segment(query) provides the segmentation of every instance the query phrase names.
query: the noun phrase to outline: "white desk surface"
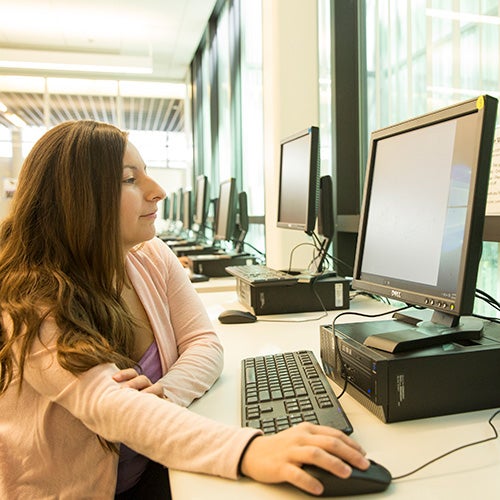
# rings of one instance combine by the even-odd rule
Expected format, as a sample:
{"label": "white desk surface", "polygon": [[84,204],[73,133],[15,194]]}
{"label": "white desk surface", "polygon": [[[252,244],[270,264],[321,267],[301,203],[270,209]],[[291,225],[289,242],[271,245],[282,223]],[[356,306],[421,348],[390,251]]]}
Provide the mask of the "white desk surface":
{"label": "white desk surface", "polygon": [[232,276],[226,276],[224,277],[217,277],[209,278],[209,280],[195,283],[193,283],[195,290],[199,293],[223,292],[232,291],[236,291],[236,278]]}
{"label": "white desk surface", "polygon": [[[304,349],[312,350],[320,362],[319,347],[319,325],[330,323],[334,316],[342,311],[331,311],[326,318],[307,322],[291,322],[306,318],[318,318],[320,312],[291,315],[262,316],[255,324],[222,325],[217,320],[218,314],[225,309],[243,308],[236,298],[236,292],[200,293],[225,349],[225,367],[220,378],[206,395],[191,405],[192,410],[216,420],[230,424],[240,425],[240,361],[245,357]],[[352,436],[365,448],[369,457],[387,467],[395,478],[448,451],[467,443],[489,437],[494,433],[487,422],[495,410],[486,410],[448,416],[385,424],[347,393],[340,400],[354,428]],[[408,500],[461,499],[500,499],[500,439],[459,451],[404,479],[394,481],[385,492],[366,496],[362,498],[394,498]],[[171,488],[174,500],[253,500],[308,499],[312,497],[288,485],[263,485],[246,478],[236,481],[204,475],[170,470]],[[388,306],[359,296],[352,302],[350,311],[383,312]],[[291,321],[273,323],[261,321],[265,319],[286,319]],[[347,322],[357,321],[356,317],[349,316],[338,319]],[[340,394],[340,387],[333,385],[336,394]],[[500,415],[495,422],[500,429]]]}

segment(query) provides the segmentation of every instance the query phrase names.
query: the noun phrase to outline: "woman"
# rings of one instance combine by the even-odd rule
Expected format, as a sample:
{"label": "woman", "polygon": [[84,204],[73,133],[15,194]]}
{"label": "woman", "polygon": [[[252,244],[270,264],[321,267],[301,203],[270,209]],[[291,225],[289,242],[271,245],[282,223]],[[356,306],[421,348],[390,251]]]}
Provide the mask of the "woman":
{"label": "woman", "polygon": [[179,261],[164,243],[154,237],[157,204],[166,194],[147,174],[143,160],[124,132],[110,125],[86,120],[62,123],[45,134],[32,149],[23,166],[10,214],[0,228],[0,498],[114,498],[164,498],[169,494],[166,467],[218,475],[235,479],[242,474],[264,482],[289,482],[311,493],[321,493],[321,484],[299,467],[310,462],[348,478],[352,465],[366,470],[368,463],[359,446],[337,430],[304,424],[267,438],[252,429],[226,426],[192,413],[185,408],[212,386],[222,370],[222,349],[209,320]]}

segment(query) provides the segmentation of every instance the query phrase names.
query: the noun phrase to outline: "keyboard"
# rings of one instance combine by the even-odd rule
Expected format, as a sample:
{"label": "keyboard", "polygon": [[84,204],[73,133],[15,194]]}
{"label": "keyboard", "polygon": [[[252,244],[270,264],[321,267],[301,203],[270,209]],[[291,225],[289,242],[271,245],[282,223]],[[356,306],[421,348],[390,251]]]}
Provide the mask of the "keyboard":
{"label": "keyboard", "polygon": [[266,434],[273,434],[304,421],[336,428],[347,434],[353,433],[353,429],[348,419],[318,363],[312,351],[295,351],[278,354],[247,358],[242,361],[241,370],[241,421],[243,426],[261,429]]}
{"label": "keyboard", "polygon": [[254,264],[248,264],[250,265],[232,266],[226,267],[226,272],[251,284],[280,284],[284,282],[290,283],[290,284],[298,282],[298,278],[288,273],[270,268],[264,265]]}

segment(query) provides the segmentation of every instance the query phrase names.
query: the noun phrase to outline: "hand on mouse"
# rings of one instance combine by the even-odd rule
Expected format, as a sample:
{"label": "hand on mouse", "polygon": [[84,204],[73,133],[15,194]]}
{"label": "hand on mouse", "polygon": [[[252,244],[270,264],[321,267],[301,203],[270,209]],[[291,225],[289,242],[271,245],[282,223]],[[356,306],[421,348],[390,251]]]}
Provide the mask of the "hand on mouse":
{"label": "hand on mouse", "polygon": [[333,428],[306,423],[302,423],[298,425],[274,435],[256,437],[249,445],[242,459],[241,466],[241,471],[244,475],[265,483],[274,483],[287,482],[311,494],[318,495],[322,493],[323,487],[321,483],[301,468],[303,464],[313,464],[341,477],[346,479],[353,472],[349,464],[364,471],[369,467],[369,463],[361,446],[342,432]]}

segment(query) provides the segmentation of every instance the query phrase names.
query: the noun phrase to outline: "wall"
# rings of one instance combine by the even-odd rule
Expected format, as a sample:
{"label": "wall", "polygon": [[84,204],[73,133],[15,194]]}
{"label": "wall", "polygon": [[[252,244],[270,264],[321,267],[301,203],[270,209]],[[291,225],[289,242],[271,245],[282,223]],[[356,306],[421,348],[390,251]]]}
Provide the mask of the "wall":
{"label": "wall", "polygon": [[[5,218],[8,212],[11,201],[3,196],[3,182],[5,177],[10,177],[17,178],[20,169],[22,165],[23,159],[21,151],[21,137],[18,131],[12,131],[12,148],[13,158],[4,158],[0,157],[0,221]],[[152,167],[148,169],[148,173],[155,181],[159,183],[168,195],[173,191],[177,191],[180,187],[189,188],[191,182],[190,169],[168,168],[154,168]],[[159,206],[159,217],[163,212],[163,202]]]}
{"label": "wall", "polygon": [[[311,243],[311,238],[299,231],[276,228],[279,170],[279,146],[282,139],[312,125],[319,125],[318,62],[317,33],[317,0],[264,0],[263,4],[263,86],[264,114],[264,167],[266,230],[266,244],[267,266],[279,269],[288,268],[291,250],[299,243]],[[292,267],[302,269],[307,267],[313,255],[313,249],[309,246],[301,246],[293,255]]]}

